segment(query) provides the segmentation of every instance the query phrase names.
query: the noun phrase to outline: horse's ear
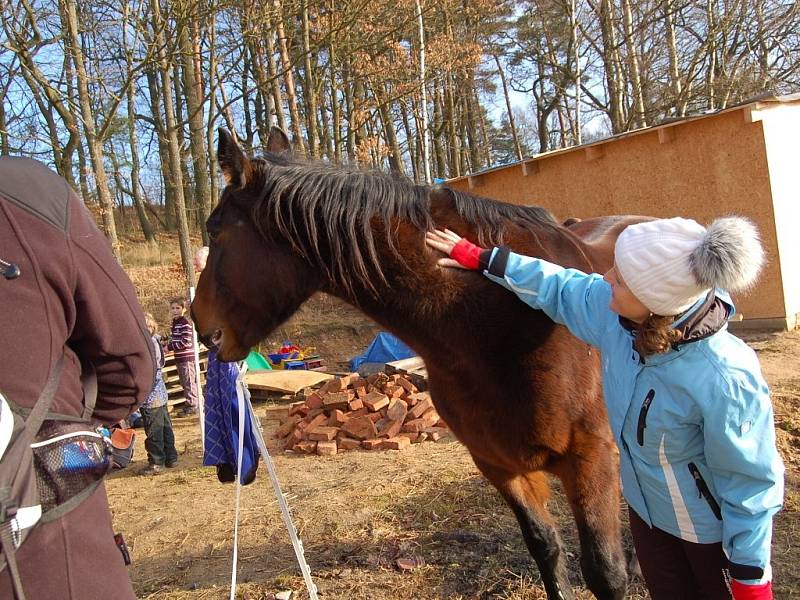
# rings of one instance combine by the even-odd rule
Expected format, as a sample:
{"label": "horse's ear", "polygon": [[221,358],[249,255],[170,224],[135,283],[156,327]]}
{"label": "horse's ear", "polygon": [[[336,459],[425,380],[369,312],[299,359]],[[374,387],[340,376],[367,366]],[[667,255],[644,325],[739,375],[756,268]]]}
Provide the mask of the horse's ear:
{"label": "horse's ear", "polygon": [[218,131],[218,137],[217,160],[225,178],[227,184],[239,187],[245,187],[250,169],[250,162],[233,137],[227,130],[220,128]]}
{"label": "horse's ear", "polygon": [[266,146],[267,152],[274,154],[292,154],[292,146],[286,133],[278,127],[272,126],[270,130]]}

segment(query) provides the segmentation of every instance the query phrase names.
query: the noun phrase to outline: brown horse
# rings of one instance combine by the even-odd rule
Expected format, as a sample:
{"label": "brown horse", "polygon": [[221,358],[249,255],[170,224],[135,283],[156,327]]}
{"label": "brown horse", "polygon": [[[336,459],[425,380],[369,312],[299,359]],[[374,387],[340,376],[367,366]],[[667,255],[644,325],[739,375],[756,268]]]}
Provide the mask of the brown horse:
{"label": "brown horse", "polygon": [[[549,494],[548,472],[561,479],[578,527],[581,549],[581,567],[587,586],[600,599],[623,599],[627,580],[620,537],[618,477],[614,446],[601,393],[601,378],[597,351],[573,337],[569,332],[478,273],[437,267],[437,254],[424,246],[425,231],[446,227],[483,244],[509,243],[516,251],[587,271],[609,268],[608,244],[588,245],[543,209],[493,202],[445,188],[421,186],[383,174],[295,161],[284,132],[272,129],[265,159],[248,159],[226,131],[220,131],[218,158],[228,184],[207,223],[211,243],[207,266],[201,275],[191,312],[203,343],[217,347],[220,360],[242,360],[251,348],[292,315],[310,295],[321,290],[353,304],[415,349],[427,364],[430,393],[437,410],[471,454],[477,466],[509,504],[520,525],[526,545],[537,564],[549,598],[574,599],[559,535],[545,506]],[[583,222],[586,230],[601,239],[607,224]],[[603,246],[604,258],[596,264],[591,257]]]}

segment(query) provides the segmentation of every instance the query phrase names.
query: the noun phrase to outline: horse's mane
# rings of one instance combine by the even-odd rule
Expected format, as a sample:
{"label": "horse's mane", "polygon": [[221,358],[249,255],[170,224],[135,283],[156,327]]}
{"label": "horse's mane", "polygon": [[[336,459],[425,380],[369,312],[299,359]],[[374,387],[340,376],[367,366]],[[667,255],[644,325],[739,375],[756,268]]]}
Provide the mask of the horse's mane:
{"label": "horse's mane", "polygon": [[[388,246],[398,256],[395,237],[397,225],[403,220],[421,231],[431,230],[435,226],[431,215],[430,186],[418,185],[407,179],[379,172],[336,166],[321,162],[303,162],[284,156],[268,155],[269,160],[252,159],[251,181],[262,183],[262,189],[252,209],[254,223],[263,236],[270,238],[277,234],[288,241],[305,257],[324,270],[329,277],[351,289],[355,280],[374,290],[372,280],[375,276],[386,282],[376,248],[374,226],[381,223]],[[511,224],[530,229],[557,225],[549,210],[539,207],[521,206],[490,200],[448,188],[458,215],[465,221],[475,226],[479,245],[502,245],[506,227]],[[324,242],[324,254],[319,247]]]}

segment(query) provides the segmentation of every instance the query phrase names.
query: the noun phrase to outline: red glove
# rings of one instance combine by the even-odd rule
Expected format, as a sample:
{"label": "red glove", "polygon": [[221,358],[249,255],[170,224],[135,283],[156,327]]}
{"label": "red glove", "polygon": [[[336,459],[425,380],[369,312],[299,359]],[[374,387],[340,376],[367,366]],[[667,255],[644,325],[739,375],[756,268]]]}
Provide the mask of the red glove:
{"label": "red glove", "polygon": [[771,581],[762,584],[750,585],[742,583],[736,580],[731,580],[731,590],[734,600],[773,600]]}
{"label": "red glove", "polygon": [[484,249],[474,244],[465,238],[461,238],[455,245],[450,253],[450,257],[455,260],[461,265],[468,269],[478,270],[480,265],[480,254]]}

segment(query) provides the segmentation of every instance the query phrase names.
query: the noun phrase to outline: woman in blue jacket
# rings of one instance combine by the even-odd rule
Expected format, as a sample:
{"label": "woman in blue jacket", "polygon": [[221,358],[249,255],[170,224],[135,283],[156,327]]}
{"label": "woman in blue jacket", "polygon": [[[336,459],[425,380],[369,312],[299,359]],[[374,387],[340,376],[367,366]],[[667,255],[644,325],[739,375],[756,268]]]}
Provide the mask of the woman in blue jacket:
{"label": "woman in blue jacket", "polygon": [[643,574],[653,600],[710,599],[761,600],[772,599],[770,555],[772,518],[782,505],[784,468],[776,449],[772,406],[755,352],[727,331],[727,322],[735,310],[726,292],[745,289],[754,283],[764,259],[756,228],[746,219],[731,217],[715,220],[707,229],[694,221],[675,217],[627,226],[615,243],[615,266],[603,276],[564,268],[540,259],[517,255],[504,248],[482,249],[448,230],[428,232],[426,243],[450,256],[439,260],[441,266],[480,270],[534,308],[538,309],[602,352],[604,391],[611,425],[619,448],[623,493],[629,506],[632,535]]}

